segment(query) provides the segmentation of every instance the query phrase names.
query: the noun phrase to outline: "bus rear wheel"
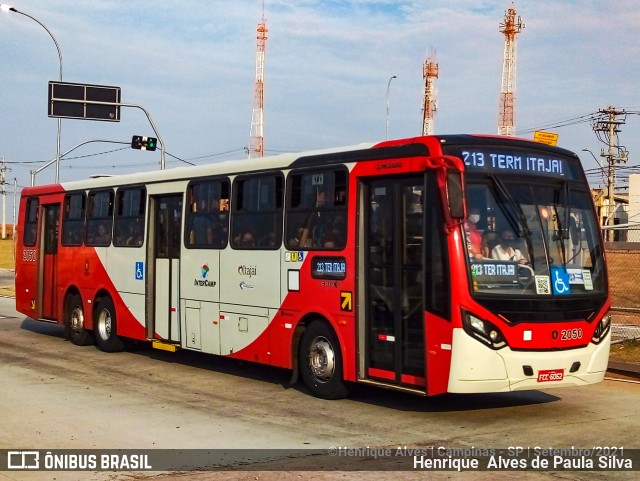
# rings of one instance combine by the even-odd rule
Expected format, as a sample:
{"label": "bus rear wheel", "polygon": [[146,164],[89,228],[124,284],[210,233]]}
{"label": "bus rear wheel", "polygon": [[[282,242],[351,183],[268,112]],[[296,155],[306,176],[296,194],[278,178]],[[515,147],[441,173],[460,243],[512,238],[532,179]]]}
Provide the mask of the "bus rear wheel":
{"label": "bus rear wheel", "polygon": [[94,330],[96,339],[96,343],[100,350],[107,352],[117,352],[124,350],[124,345],[122,341],[117,335],[116,311],[112,300],[108,297],[98,299],[94,314]]}
{"label": "bus rear wheel", "polygon": [[325,399],[339,399],[347,396],[347,391],[343,379],[342,356],[337,338],[331,329],[322,321],[313,321],[302,335],[299,353],[299,367],[304,384],[310,389],[315,396]]}
{"label": "bus rear wheel", "polygon": [[74,294],[67,297],[65,315],[65,333],[67,338],[75,345],[82,346],[93,344],[94,340],[92,332],[86,329],[85,328],[84,308],[83,307],[82,300],[79,294]]}

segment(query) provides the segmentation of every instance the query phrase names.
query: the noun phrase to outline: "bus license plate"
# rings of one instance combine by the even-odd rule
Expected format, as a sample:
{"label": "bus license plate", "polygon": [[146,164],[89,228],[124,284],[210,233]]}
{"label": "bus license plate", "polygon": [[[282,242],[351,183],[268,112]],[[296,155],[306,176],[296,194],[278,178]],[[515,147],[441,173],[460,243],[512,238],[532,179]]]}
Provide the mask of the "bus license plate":
{"label": "bus license plate", "polygon": [[551,370],[544,370],[538,371],[538,376],[537,381],[542,382],[559,381],[563,380],[564,374],[564,369],[555,369]]}

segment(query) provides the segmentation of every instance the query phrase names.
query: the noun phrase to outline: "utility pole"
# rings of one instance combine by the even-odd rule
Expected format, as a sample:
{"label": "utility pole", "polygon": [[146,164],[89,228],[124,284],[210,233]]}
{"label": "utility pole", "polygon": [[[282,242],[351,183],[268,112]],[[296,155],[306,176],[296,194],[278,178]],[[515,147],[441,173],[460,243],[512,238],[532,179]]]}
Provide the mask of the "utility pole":
{"label": "utility pole", "polygon": [[13,185],[13,220],[12,239],[16,239],[16,232],[17,218],[16,214],[17,210],[17,178],[14,178]]}
{"label": "utility pole", "polygon": [[[604,147],[601,151],[601,157],[607,158],[608,172],[607,178],[606,225],[608,226],[612,225],[615,215],[615,163],[627,162],[628,158],[628,151],[620,147],[617,137],[617,134],[621,131],[619,126],[625,124],[627,114],[625,110],[617,110],[614,106],[610,106],[606,109],[598,109],[599,116],[593,120],[592,128],[599,140],[607,145],[606,154]],[[607,241],[614,241],[613,230],[607,229],[605,237]],[[605,225],[601,215],[601,225]]]}
{"label": "utility pole", "polygon": [[4,157],[3,157],[1,162],[0,169],[0,186],[2,198],[2,220],[1,237],[3,240],[6,239],[6,173],[7,169],[6,164]]}

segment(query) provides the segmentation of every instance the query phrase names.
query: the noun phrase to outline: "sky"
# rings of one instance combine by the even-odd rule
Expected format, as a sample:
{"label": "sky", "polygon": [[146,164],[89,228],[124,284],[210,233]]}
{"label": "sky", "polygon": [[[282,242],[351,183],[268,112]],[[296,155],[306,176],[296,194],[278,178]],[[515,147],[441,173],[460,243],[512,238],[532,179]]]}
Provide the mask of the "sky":
{"label": "sky", "polygon": [[[496,133],[504,44],[499,28],[510,0],[265,0],[264,13],[268,28],[264,77],[264,127],[266,155],[385,140],[387,121],[389,138],[414,137],[422,132],[423,68],[427,54],[434,49],[439,66],[435,134]],[[63,57],[63,82],[121,87],[122,102],[141,106],[148,111],[167,150],[167,168],[248,157],[256,68],[256,28],[264,12],[260,0],[183,0],[179,2],[130,0],[16,0],[10,5],[42,22],[57,40]],[[637,0],[519,0],[514,4],[526,27],[517,37],[516,135],[530,139],[536,129],[559,133],[558,145],[579,153],[593,187],[604,183],[595,158],[581,149],[590,149],[598,158],[602,145],[593,131],[589,116],[610,106],[640,113],[640,11]],[[47,116],[47,82],[59,80],[59,60],[53,41],[38,23],[14,12],[0,12],[0,156],[7,163],[8,201],[12,206],[13,178],[20,188],[30,184],[30,170],[42,167],[56,156],[57,120]],[[61,137],[62,153],[87,140],[108,140],[79,147],[60,160],[60,181],[76,180],[98,174],[113,174],[159,169],[161,154],[130,149],[131,135],[155,135],[142,109],[122,108],[120,123],[63,119]],[[631,112],[620,127],[619,141],[629,152],[629,163],[620,166],[622,175],[640,164],[639,114]],[[37,173],[36,184],[52,183],[56,177],[54,165]]]}

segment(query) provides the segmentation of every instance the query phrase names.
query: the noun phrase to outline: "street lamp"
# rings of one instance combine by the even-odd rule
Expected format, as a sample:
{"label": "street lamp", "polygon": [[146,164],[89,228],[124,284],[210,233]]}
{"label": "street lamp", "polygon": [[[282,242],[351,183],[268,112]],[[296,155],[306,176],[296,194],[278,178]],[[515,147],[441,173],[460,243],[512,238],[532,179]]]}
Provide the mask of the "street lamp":
{"label": "street lamp", "polygon": [[389,119],[389,94],[390,84],[393,79],[398,78],[396,77],[398,76],[394,75],[389,78],[387,86],[386,95],[386,134],[385,139],[388,139]]}
{"label": "street lamp", "polygon": [[[57,50],[59,61],[59,80],[62,81],[63,63],[61,50],[57,41],[49,29],[44,24],[34,17],[28,14],[18,10],[14,7],[4,4],[0,4],[0,10],[5,13],[12,12],[22,15],[29,18],[39,24],[47,33],[53,41]],[[56,167],[55,182],[58,183],[60,176],[60,164],[61,136],[61,119],[58,117],[57,126],[57,136],[56,159]]]}
{"label": "street lamp", "polygon": [[582,151],[588,152],[594,159],[597,163],[599,167],[602,176],[603,184],[604,182],[604,169],[600,161],[594,154],[592,151],[586,148],[583,148]]}

